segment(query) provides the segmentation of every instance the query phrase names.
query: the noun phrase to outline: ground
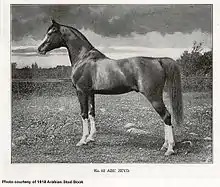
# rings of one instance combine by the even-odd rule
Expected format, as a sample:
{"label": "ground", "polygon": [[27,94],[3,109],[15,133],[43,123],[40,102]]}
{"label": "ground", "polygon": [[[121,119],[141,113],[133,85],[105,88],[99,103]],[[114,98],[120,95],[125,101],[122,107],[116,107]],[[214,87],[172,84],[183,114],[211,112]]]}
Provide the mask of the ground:
{"label": "ground", "polygon": [[[164,140],[163,122],[147,100],[141,94],[133,93],[112,96],[96,95],[96,120],[97,130],[96,141],[80,147],[75,146],[81,137],[81,120],[78,99],[74,96],[61,97],[31,96],[12,100],[12,143],[11,162],[14,163],[109,163],[207,163],[212,163],[212,93],[191,92],[183,94],[184,108],[184,123],[179,127],[175,127],[176,141],[175,154],[171,156],[164,156],[164,152],[159,150]],[[125,125],[129,123],[133,123],[137,129],[144,130],[145,134],[136,134],[127,132]],[[168,95],[164,95],[166,105],[170,111]]]}

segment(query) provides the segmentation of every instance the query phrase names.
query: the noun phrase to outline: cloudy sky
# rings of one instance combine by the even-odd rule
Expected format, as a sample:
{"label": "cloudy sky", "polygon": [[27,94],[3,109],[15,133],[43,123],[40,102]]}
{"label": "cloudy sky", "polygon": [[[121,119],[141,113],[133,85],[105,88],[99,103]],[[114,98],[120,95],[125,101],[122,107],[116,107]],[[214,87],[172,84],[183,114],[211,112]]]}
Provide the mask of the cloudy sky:
{"label": "cloudy sky", "polygon": [[51,23],[49,18],[54,18],[60,23],[72,26],[80,30],[88,39],[93,44],[98,48],[108,52],[107,48],[120,50],[120,47],[130,47],[161,48],[190,48],[195,41],[204,43],[204,47],[211,48],[212,46],[212,5],[14,5],[11,7],[12,33],[12,46],[13,52],[21,53],[33,51],[40,42]]}

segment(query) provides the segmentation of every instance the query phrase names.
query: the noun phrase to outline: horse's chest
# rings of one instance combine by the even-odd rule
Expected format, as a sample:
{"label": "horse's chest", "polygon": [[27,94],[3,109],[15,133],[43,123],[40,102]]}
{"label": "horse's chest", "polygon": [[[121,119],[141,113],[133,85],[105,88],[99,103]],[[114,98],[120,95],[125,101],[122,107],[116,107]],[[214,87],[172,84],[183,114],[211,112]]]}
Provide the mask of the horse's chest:
{"label": "horse's chest", "polygon": [[86,78],[85,77],[84,75],[83,77],[84,68],[83,70],[84,66],[82,64],[81,66],[74,68],[72,68],[71,79],[73,83],[74,86],[76,87],[77,84],[82,77]]}
{"label": "horse's chest", "polygon": [[71,78],[72,82],[75,87],[76,84],[76,69],[73,69],[72,67]]}

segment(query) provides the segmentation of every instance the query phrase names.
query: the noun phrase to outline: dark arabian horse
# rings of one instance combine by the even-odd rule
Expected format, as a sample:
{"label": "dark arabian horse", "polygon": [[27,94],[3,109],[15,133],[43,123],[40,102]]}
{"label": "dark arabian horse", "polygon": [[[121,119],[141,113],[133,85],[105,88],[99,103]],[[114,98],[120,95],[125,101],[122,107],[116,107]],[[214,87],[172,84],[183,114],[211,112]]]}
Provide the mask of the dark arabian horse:
{"label": "dark arabian horse", "polygon": [[[181,83],[180,71],[176,63],[173,59],[169,58],[134,57],[124,59],[114,60],[107,57],[95,48],[93,46],[86,38],[83,34],[73,27],[62,25],[52,20],[52,24],[48,29],[45,38],[39,47],[38,50],[40,54],[44,54],[56,48],[65,47],[67,48],[72,67],[72,73],[71,77],[73,84],[76,89],[78,98],[80,104],[83,127],[83,134],[81,140],[77,143],[77,147],[94,140],[94,134],[96,133],[95,120],[95,101],[94,94],[107,94],[111,95],[116,94],[121,94],[133,91],[139,92],[145,96],[150,102],[156,111],[164,121],[165,141],[161,149],[167,149],[165,155],[170,155],[174,152],[173,148],[175,144],[174,138],[173,127],[171,123],[171,116],[164,104],[163,99],[163,89],[166,81],[167,83],[174,117],[177,125],[182,123],[183,115]],[[89,129],[89,121],[90,123],[90,132]]]}

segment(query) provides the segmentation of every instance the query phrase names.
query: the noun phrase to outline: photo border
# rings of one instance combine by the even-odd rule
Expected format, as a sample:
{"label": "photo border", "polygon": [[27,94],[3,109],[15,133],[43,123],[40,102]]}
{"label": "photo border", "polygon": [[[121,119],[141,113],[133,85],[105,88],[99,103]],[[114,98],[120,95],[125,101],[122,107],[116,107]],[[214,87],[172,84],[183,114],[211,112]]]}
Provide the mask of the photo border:
{"label": "photo border", "polygon": [[[37,164],[11,164],[11,133],[11,118],[10,120],[11,112],[11,87],[10,54],[11,48],[10,43],[10,19],[10,4],[18,4],[18,2],[22,4],[44,4],[42,0],[35,3],[37,1],[8,1],[3,1],[1,8],[1,53],[2,59],[0,76],[3,81],[2,86],[1,107],[2,121],[0,133],[1,154],[0,161],[1,179],[15,179],[30,180],[43,179],[66,180],[75,178],[76,179],[82,179],[90,186],[104,185],[109,186],[108,180],[113,179],[117,181],[116,184],[120,184],[123,179],[123,184],[125,184],[127,180],[127,185],[139,183],[144,184],[149,180],[150,185],[159,186],[162,184],[160,179],[169,181],[166,184],[170,186],[172,181],[187,178],[191,180],[191,184],[202,186],[206,184],[216,185],[220,184],[218,180],[220,176],[218,171],[220,170],[219,160],[220,156],[219,152],[220,148],[219,144],[220,140],[220,129],[218,123],[220,121],[217,114],[218,108],[218,96],[220,93],[219,87],[217,87],[219,79],[218,75],[220,54],[218,52],[220,38],[219,33],[220,22],[218,18],[220,17],[220,6],[211,1],[208,2],[213,4],[213,129],[212,133],[213,139],[213,164],[88,164],[76,163],[60,164],[56,163],[46,164],[41,163]],[[122,174],[114,173],[93,173],[94,168],[129,168],[130,172]],[[53,1],[49,0],[46,4],[55,4],[59,1]],[[61,4],[73,4],[72,2],[64,0]],[[156,4],[160,1],[149,1],[149,4]],[[193,182],[197,178],[204,178],[199,182]],[[167,1],[168,4],[178,4],[174,1]],[[184,1],[184,4],[192,4],[192,1]],[[129,1],[125,3],[131,3],[138,4],[139,2]],[[104,4],[99,1],[91,1],[99,4]],[[88,1],[85,1],[85,4],[92,4]],[[144,4],[147,2],[140,1],[140,4]],[[183,186],[183,183],[179,183],[178,186]],[[102,181],[105,183],[99,182],[94,182],[97,181]],[[205,1],[199,1],[200,4]],[[81,0],[79,4],[83,4]],[[157,182],[155,185],[155,178]],[[118,4],[118,2],[113,4]],[[207,178],[207,183],[205,182]]]}

